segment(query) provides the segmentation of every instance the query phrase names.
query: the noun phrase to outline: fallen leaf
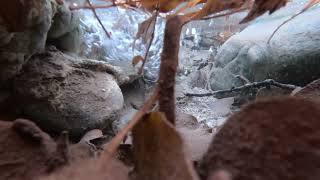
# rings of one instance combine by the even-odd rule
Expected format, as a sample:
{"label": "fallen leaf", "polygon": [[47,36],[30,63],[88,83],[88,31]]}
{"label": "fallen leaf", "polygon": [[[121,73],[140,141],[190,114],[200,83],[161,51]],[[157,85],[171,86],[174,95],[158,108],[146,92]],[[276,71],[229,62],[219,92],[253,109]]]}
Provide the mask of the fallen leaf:
{"label": "fallen leaf", "polygon": [[138,55],[139,56],[135,56],[132,60],[132,65],[135,66],[139,63],[144,61],[144,58],[142,56]]}
{"label": "fallen leaf", "polygon": [[135,47],[135,41],[138,39],[142,38],[142,42],[145,44],[151,39],[153,31],[154,23],[156,23],[157,13],[154,13],[152,16],[138,25],[138,31],[135,38],[133,43],[133,47]]}
{"label": "fallen leaf", "polygon": [[191,18],[191,20],[195,20],[200,19],[206,16],[223,11],[229,9],[240,8],[245,2],[245,0],[208,0],[202,9],[196,13]]}
{"label": "fallen leaf", "polygon": [[169,12],[170,11],[177,7],[180,3],[184,2],[186,0],[141,0],[141,3],[143,7],[149,11],[153,11],[153,10],[157,9],[158,3],[159,5],[159,11],[163,13]]}
{"label": "fallen leaf", "polygon": [[191,161],[186,158],[183,147],[183,141],[179,134],[171,124],[166,119],[163,113],[157,112],[152,112],[152,113],[145,115],[141,121],[133,128],[133,143],[135,162],[135,170],[133,176],[135,179],[144,180],[197,180],[198,178],[191,164]]}
{"label": "fallen leaf", "polygon": [[185,10],[194,6],[200,3],[204,3],[206,1],[204,0],[191,0],[179,9],[177,11],[175,14],[179,14],[179,13],[184,11]]}

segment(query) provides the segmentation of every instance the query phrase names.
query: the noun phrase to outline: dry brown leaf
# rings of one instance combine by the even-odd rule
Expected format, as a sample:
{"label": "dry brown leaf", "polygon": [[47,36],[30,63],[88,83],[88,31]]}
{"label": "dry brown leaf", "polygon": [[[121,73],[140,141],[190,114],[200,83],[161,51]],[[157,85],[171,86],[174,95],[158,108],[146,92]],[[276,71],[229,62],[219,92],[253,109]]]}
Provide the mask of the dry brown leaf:
{"label": "dry brown leaf", "polygon": [[[151,40],[153,30],[154,24],[156,21],[157,12],[156,14],[155,12],[150,18],[146,20],[139,24],[138,28],[138,32],[137,33],[134,41],[138,40],[136,39],[142,38],[143,43],[147,43],[150,38]],[[133,48],[135,45],[135,41],[134,43]]]}
{"label": "dry brown leaf", "polygon": [[141,121],[133,128],[133,140],[135,163],[136,161],[135,167],[134,178],[141,180],[197,180],[198,178],[189,160],[185,156],[182,139],[179,134],[172,125],[168,122],[163,114],[159,112],[152,112],[152,113],[145,115]]}
{"label": "dry brown leaf", "polygon": [[197,13],[191,17],[191,20],[195,20],[200,19],[206,16],[219,12],[229,9],[240,8],[245,2],[245,0],[208,0],[202,9]]}
{"label": "dry brown leaf", "polygon": [[288,1],[289,0],[255,0],[253,6],[248,14],[241,22],[242,23],[246,23],[265,13],[269,11],[270,15],[271,14],[282,7],[285,6]]}
{"label": "dry brown leaf", "polygon": [[135,56],[132,60],[132,65],[135,66],[139,63],[144,61],[144,58],[142,56],[138,55],[139,56]]}
{"label": "dry brown leaf", "polygon": [[177,11],[175,14],[179,14],[181,12],[185,11],[185,10],[194,6],[200,3],[203,3],[207,0],[190,0],[190,1],[179,9]]}
{"label": "dry brown leaf", "polygon": [[149,11],[153,11],[153,10],[157,9],[158,4],[159,4],[159,8],[160,12],[165,13],[170,11],[177,7],[180,3],[184,2],[186,0],[141,0],[141,5],[146,9]]}

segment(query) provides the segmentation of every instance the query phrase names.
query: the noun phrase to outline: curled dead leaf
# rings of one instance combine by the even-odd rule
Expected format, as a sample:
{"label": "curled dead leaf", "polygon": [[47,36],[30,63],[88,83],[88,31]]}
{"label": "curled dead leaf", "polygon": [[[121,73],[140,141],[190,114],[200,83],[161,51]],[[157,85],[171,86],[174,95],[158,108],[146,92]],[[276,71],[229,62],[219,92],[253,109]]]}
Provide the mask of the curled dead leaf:
{"label": "curled dead leaf", "polygon": [[141,3],[143,7],[149,11],[153,11],[153,10],[157,9],[158,3],[159,5],[159,11],[163,13],[169,12],[170,11],[177,7],[180,3],[184,2],[186,0],[141,0]]}
{"label": "curled dead leaf", "polygon": [[141,121],[133,128],[133,142],[135,162],[134,178],[141,180],[189,180],[197,180],[198,178],[191,164],[191,161],[186,158],[183,147],[183,141],[179,134],[171,124],[166,119],[164,114],[159,112],[152,112],[152,113],[145,115]]}
{"label": "curled dead leaf", "polygon": [[138,29],[138,31],[135,38],[136,39],[142,38],[142,40],[144,43],[149,42],[147,41],[151,38],[152,32],[152,28],[154,25],[156,17],[156,14],[153,14],[151,17],[139,24]]}
{"label": "curled dead leaf", "polygon": [[138,55],[139,56],[135,56],[132,60],[132,65],[135,66],[141,62],[145,61],[144,60],[144,58],[142,56]]}
{"label": "curled dead leaf", "polygon": [[243,6],[245,4],[246,0],[208,0],[202,9],[196,13],[191,16],[190,20],[195,20],[200,19],[206,16],[226,10],[230,9],[239,8]]}
{"label": "curled dead leaf", "polygon": [[265,13],[269,11],[270,15],[271,14],[274,12],[287,4],[288,0],[255,0],[253,5],[250,11],[246,17],[240,22],[242,23],[246,23]]}

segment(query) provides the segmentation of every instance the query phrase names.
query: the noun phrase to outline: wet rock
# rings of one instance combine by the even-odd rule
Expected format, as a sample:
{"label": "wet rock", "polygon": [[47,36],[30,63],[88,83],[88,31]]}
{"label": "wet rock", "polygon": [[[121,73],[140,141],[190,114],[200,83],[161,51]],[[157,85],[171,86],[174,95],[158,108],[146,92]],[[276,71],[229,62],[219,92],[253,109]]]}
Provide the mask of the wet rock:
{"label": "wet rock", "polygon": [[319,168],[320,164],[319,146],[315,145],[320,143],[320,123],[319,119],[320,115],[320,103],[298,98],[286,97],[288,98],[279,98],[262,101],[249,105],[229,118],[225,124],[212,141],[210,147],[200,163],[199,172],[203,179],[207,179],[210,174],[216,170],[224,169],[231,173],[233,180],[273,180],[288,179],[292,180],[301,179],[315,180],[320,178]]}
{"label": "wet rock", "polygon": [[33,1],[27,0],[13,0],[8,3],[6,2],[1,2],[0,25],[0,87],[8,80],[15,76],[19,72],[26,61],[35,53],[43,51],[45,46],[48,31],[51,25],[51,20],[54,13],[53,11],[54,7],[53,3],[49,0],[38,1],[32,0]]}
{"label": "wet rock", "polygon": [[104,129],[109,130],[110,124],[116,119],[118,112],[123,107],[123,96],[115,78],[111,75],[107,73],[105,69],[99,69],[100,66],[86,65],[81,64],[81,60],[77,60],[65,55],[58,51],[50,50],[45,53],[36,55],[26,64],[22,72],[14,81],[14,90],[17,103],[16,108],[23,114],[36,122],[43,129],[51,133],[59,133],[64,130],[68,130],[72,137],[80,137],[86,130],[93,129]]}
{"label": "wet rock", "polygon": [[282,83],[293,84],[302,86],[320,77],[320,65],[319,61],[320,56],[319,19],[314,18],[318,16],[319,8],[318,6],[291,21],[280,29],[273,38],[270,44],[266,42],[277,27],[288,18],[288,16],[279,18],[272,16],[249,26],[242,32],[230,38],[220,49],[216,57],[215,67],[212,69],[210,77],[210,85],[213,90],[225,89],[229,89],[236,86],[243,85],[243,82],[239,81],[235,76],[240,75],[252,82],[257,81],[262,81],[266,79],[273,79]]}

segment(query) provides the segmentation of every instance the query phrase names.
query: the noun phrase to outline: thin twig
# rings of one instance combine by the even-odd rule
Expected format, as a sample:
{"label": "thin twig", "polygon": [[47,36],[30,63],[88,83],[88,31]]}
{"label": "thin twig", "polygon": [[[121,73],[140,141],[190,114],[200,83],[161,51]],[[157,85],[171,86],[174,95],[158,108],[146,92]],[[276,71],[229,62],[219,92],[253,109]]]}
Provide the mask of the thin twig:
{"label": "thin twig", "polygon": [[122,130],[118,132],[114,138],[107,144],[104,154],[103,153],[102,158],[107,159],[113,155],[128,133],[152,107],[152,106],[157,100],[159,95],[159,91],[157,86],[156,88],[152,95],[143,105],[138,112],[136,112],[134,116]]}
{"label": "thin twig", "polygon": [[284,89],[291,90],[298,88],[298,86],[287,84],[283,84],[275,81],[271,79],[266,80],[261,82],[256,82],[244,85],[239,87],[233,88],[229,90],[223,90],[206,93],[200,94],[188,93],[184,94],[188,97],[202,97],[213,96],[220,99],[222,98],[233,97],[244,92],[248,92],[252,89],[259,88],[274,86]]}
{"label": "thin twig", "polygon": [[[106,5],[91,5],[93,6],[87,5],[78,5],[76,6],[72,5],[68,8],[73,11],[74,10],[89,9],[104,9],[114,7],[128,5],[128,3],[126,2],[122,2],[124,3],[114,3]],[[141,1],[132,1],[135,3],[139,3]]]}
{"label": "thin twig", "polygon": [[[144,59],[141,68],[140,66],[139,74],[140,76],[143,72],[143,70],[149,54],[152,43],[154,39],[155,34],[155,30],[157,21],[157,17],[159,13],[159,11],[157,8],[156,15],[154,17],[155,19],[151,21],[154,22],[153,27],[153,28],[150,40],[148,46],[147,50],[146,51]],[[147,31],[148,33],[148,30]]]}
{"label": "thin twig", "polygon": [[104,31],[109,39],[110,37],[111,39],[111,36],[107,30],[104,26],[97,13],[90,0],[87,0],[87,2],[93,13],[96,18]]}
{"label": "thin twig", "polygon": [[317,1],[310,1],[300,12],[294,15],[279,25],[274,31],[268,40],[267,44],[268,43],[269,45],[272,39],[276,33],[277,31],[278,33],[279,29],[289,22],[292,21],[292,20],[306,11],[310,8],[317,4],[318,3],[320,2]]}

